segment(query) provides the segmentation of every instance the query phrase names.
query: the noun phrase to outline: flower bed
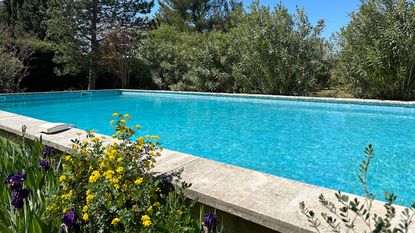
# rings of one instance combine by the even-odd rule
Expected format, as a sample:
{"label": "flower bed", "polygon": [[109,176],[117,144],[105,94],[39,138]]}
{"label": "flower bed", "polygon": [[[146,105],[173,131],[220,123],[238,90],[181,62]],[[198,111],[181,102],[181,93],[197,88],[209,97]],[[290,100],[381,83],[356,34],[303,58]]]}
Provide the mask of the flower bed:
{"label": "flower bed", "polygon": [[[27,141],[20,144],[13,144],[9,141],[0,138],[0,153],[2,157],[0,164],[0,174],[5,180],[5,184],[0,189],[0,232],[145,232],[198,232],[200,228],[199,221],[190,214],[194,202],[185,198],[184,191],[189,185],[180,181],[179,176],[175,177],[180,185],[174,189],[170,184],[155,176],[152,172],[156,157],[161,155],[161,149],[157,136],[146,135],[133,141],[132,138],[140,126],[131,127],[127,126],[127,122],[131,117],[127,114],[114,114],[115,120],[111,121],[116,132],[112,137],[118,140],[112,144],[104,146],[103,142],[105,138],[97,137],[92,131],[88,131],[85,139],[78,138],[73,140],[74,154],[62,154],[49,147],[45,147],[39,142],[32,143]],[[204,232],[216,232],[217,220],[215,215],[209,214],[205,216]]]}

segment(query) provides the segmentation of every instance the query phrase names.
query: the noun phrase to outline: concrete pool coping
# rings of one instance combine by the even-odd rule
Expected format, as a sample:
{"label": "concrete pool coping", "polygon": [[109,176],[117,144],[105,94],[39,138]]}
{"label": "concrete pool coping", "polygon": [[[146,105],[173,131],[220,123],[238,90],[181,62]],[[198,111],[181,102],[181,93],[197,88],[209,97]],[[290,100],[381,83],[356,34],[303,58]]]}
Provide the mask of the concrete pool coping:
{"label": "concrete pool coping", "polygon": [[[167,174],[183,168],[182,178],[193,185],[187,191],[188,198],[198,198],[199,202],[216,208],[234,215],[283,233],[306,232],[313,232],[305,218],[301,213],[298,206],[301,201],[305,202],[308,207],[318,212],[327,211],[320,205],[318,197],[323,193],[327,199],[334,201],[334,195],[336,191],[283,178],[210,160],[195,156],[169,150],[165,150],[162,157],[158,160],[154,172]],[[21,136],[22,125],[26,126],[25,137],[32,140],[40,137],[39,127],[44,121],[0,110],[0,129]],[[65,152],[71,152],[71,139],[79,137],[78,133],[86,134],[82,129],[72,129],[57,134],[49,135],[43,134],[43,143]],[[383,202],[376,201],[373,208],[376,213],[384,213]],[[397,206],[398,215],[403,207]],[[331,232],[327,227],[321,232]],[[349,196],[360,198],[354,195]]]}
{"label": "concrete pool coping", "polygon": [[[336,103],[343,104],[375,105],[384,106],[406,107],[415,108],[415,101],[382,100],[376,99],[341,98],[327,97],[294,96],[277,95],[255,94],[233,93],[198,92],[184,91],[149,90],[135,89],[104,89],[102,90],[86,90],[64,91],[36,92],[14,93],[0,93],[0,103],[8,102],[7,97],[9,96],[13,98],[9,101],[13,102],[17,100],[32,100],[33,96],[37,96],[41,95],[45,96],[60,95],[69,95],[65,97],[77,97],[87,95],[87,93],[91,93],[95,96],[101,96],[108,92],[123,94],[124,93],[152,93],[169,94],[192,95],[201,96],[224,97],[249,98],[254,99],[283,100],[314,102]],[[27,99],[23,96],[31,96]]]}

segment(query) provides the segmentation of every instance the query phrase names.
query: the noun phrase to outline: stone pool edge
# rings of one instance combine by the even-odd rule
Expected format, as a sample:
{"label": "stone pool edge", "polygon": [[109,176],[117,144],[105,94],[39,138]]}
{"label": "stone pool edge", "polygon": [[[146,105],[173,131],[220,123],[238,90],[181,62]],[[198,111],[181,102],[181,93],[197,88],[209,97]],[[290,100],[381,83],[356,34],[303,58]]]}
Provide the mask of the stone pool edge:
{"label": "stone pool edge", "polygon": [[[154,171],[158,174],[168,174],[183,168],[182,179],[192,185],[187,191],[187,196],[192,199],[197,198],[199,202],[282,233],[306,233],[313,232],[305,218],[299,209],[299,202],[304,201],[308,207],[318,212],[324,211],[318,200],[319,194],[324,194],[329,200],[333,200],[334,190],[307,184],[243,168],[222,163],[191,155],[169,150],[165,150],[157,162]],[[22,136],[22,125],[26,126],[25,137],[32,140],[40,137],[39,127],[44,121],[0,110],[0,130]],[[70,139],[85,137],[85,131],[75,128],[61,133],[50,135],[42,134],[43,143],[65,152],[72,152]],[[373,208],[376,213],[384,213],[383,202],[376,201]],[[397,206],[397,214],[404,207]],[[109,138],[105,143],[110,143],[114,139]],[[321,232],[331,232],[327,228]],[[362,198],[351,194],[351,197]],[[83,133],[80,137],[77,133]]]}
{"label": "stone pool edge", "polygon": [[0,103],[9,101],[6,100],[2,100],[1,97],[5,98],[8,96],[16,97],[23,96],[28,96],[45,95],[45,96],[57,94],[67,94],[72,96],[76,96],[76,94],[85,95],[83,94],[91,93],[96,96],[100,96],[100,93],[110,92],[122,95],[124,92],[151,93],[191,95],[205,96],[228,97],[244,98],[263,99],[288,100],[294,101],[296,100],[300,101],[315,102],[337,103],[352,104],[371,105],[390,106],[415,108],[415,101],[384,100],[376,99],[343,98],[325,97],[299,96],[274,95],[260,94],[231,93],[211,92],[174,91],[162,90],[130,89],[103,89],[99,90],[85,90],[63,91],[35,92],[11,93],[0,93]]}

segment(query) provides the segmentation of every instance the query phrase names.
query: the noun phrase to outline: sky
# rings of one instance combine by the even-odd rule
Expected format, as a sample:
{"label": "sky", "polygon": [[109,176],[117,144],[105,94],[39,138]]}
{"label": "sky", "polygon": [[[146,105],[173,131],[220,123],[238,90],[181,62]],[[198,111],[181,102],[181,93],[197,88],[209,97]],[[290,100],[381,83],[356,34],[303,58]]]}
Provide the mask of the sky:
{"label": "sky", "polygon": [[[304,8],[310,20],[314,25],[320,19],[324,19],[326,24],[326,28],[323,32],[323,37],[329,38],[331,34],[338,31],[343,26],[347,25],[350,19],[348,14],[356,10],[357,10],[361,0],[281,0],[283,5],[288,8],[290,12],[294,13],[297,7]],[[280,0],[260,0],[261,4],[273,8]],[[251,4],[253,0],[243,0],[244,5],[246,6]]]}

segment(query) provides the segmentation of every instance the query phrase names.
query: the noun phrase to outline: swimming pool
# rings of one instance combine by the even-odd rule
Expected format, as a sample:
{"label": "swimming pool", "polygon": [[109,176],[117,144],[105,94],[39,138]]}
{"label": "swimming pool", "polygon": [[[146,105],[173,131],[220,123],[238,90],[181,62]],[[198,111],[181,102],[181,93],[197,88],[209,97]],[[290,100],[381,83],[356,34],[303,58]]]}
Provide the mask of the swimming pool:
{"label": "swimming pool", "polygon": [[415,108],[410,106],[374,105],[286,99],[282,98],[252,98],[232,96],[123,91],[99,91],[97,92],[75,92],[52,94],[14,95],[0,96],[0,109],[11,112],[48,121],[73,123],[84,129],[96,129],[101,133],[111,135],[113,131],[109,124],[113,112],[128,113],[133,117],[132,124],[141,124],[142,130],[138,133],[159,135],[164,147],[218,161],[251,169],[311,184],[362,195],[363,193],[357,177],[358,165],[364,157],[363,148],[370,143],[375,146],[375,157],[369,171],[369,187],[381,201],[384,191],[394,192],[398,197],[397,204],[410,205],[415,199]]}

